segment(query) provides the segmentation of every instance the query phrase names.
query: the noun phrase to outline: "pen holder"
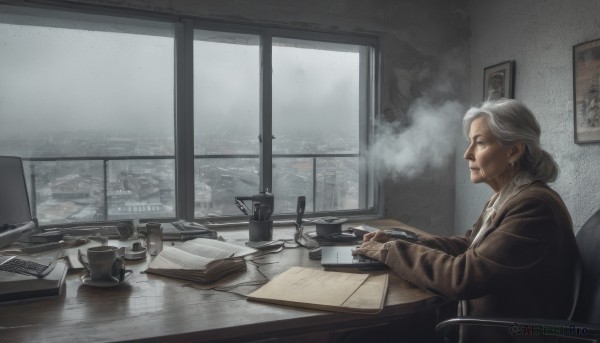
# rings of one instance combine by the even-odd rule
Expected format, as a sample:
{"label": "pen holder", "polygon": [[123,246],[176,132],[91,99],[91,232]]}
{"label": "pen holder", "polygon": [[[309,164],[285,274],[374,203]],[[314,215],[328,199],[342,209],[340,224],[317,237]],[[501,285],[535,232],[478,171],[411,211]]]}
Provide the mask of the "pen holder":
{"label": "pen holder", "polygon": [[249,241],[254,242],[264,241],[268,241],[272,240],[273,219],[262,221],[255,221],[250,218],[249,225]]}

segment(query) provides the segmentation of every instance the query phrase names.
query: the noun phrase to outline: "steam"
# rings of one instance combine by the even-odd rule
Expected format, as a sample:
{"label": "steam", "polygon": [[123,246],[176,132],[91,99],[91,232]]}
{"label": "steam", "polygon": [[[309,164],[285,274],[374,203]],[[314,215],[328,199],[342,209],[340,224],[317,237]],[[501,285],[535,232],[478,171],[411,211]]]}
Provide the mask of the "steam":
{"label": "steam", "polygon": [[456,137],[460,132],[461,118],[465,108],[457,99],[456,92],[460,85],[455,84],[461,80],[460,75],[464,75],[464,65],[456,59],[452,58],[442,62],[443,73],[435,73],[426,67],[420,71],[418,76],[412,80],[398,80],[403,87],[397,86],[396,99],[402,99],[407,105],[411,96],[406,91],[408,82],[413,84],[407,88],[426,88],[419,98],[408,105],[403,106],[405,110],[396,109],[394,114],[395,118],[392,122],[383,122],[377,127],[375,141],[372,152],[379,170],[389,177],[411,179],[423,174],[429,168],[441,169],[448,166],[449,159],[453,156]]}
{"label": "steam", "polygon": [[457,114],[461,113],[464,107],[457,101],[449,100],[438,105],[428,102],[425,98],[420,98],[409,108],[408,117],[412,120],[412,124],[400,132],[392,125],[381,126],[373,149],[377,163],[386,174],[393,177],[413,178],[423,173],[428,167],[441,168],[445,166],[453,153],[455,138],[459,122]]}

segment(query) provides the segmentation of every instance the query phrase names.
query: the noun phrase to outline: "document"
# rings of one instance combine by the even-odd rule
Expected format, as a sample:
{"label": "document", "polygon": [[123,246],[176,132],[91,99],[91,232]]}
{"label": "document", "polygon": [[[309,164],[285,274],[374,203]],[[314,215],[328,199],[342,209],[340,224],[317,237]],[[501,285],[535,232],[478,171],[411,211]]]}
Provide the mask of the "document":
{"label": "document", "polygon": [[147,273],[162,275],[202,283],[210,283],[218,280],[226,275],[236,272],[246,270],[246,263],[244,256],[257,252],[258,250],[212,239],[202,238],[198,238],[184,242],[177,246],[171,247],[167,247],[155,257],[146,270]]}
{"label": "document", "polygon": [[388,285],[388,274],[376,275],[325,271],[317,269],[298,267],[292,267],[249,295],[248,300],[259,301],[292,306],[332,311],[346,312],[379,313],[383,308]]}

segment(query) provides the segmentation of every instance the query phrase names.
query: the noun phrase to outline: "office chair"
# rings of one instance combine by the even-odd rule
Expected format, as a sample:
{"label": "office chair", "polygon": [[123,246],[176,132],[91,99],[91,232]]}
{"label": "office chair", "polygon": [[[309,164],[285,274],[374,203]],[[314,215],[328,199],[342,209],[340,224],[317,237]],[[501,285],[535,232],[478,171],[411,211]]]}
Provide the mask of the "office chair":
{"label": "office chair", "polygon": [[590,342],[599,342],[600,337],[600,211],[598,209],[583,225],[576,235],[576,239],[580,253],[580,259],[578,269],[576,273],[576,299],[571,313],[570,320],[559,320],[535,318],[497,318],[461,317],[452,318],[438,323],[436,330],[440,330],[459,325],[466,325],[496,327],[505,327],[507,331],[517,323],[524,325],[552,327],[585,328],[588,332],[578,335],[563,335],[557,334],[556,336],[572,339],[584,340]]}

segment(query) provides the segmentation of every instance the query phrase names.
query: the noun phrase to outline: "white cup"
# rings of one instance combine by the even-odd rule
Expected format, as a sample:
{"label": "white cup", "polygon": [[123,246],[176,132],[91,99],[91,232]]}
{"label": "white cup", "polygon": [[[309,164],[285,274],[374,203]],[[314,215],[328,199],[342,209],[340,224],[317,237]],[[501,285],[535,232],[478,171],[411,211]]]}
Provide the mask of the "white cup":
{"label": "white cup", "polygon": [[118,256],[118,248],[113,246],[98,246],[87,249],[86,254],[83,254],[80,249],[78,256],[79,260],[89,272],[91,279],[95,281],[111,281],[122,282],[124,278],[125,266],[124,260]]}

